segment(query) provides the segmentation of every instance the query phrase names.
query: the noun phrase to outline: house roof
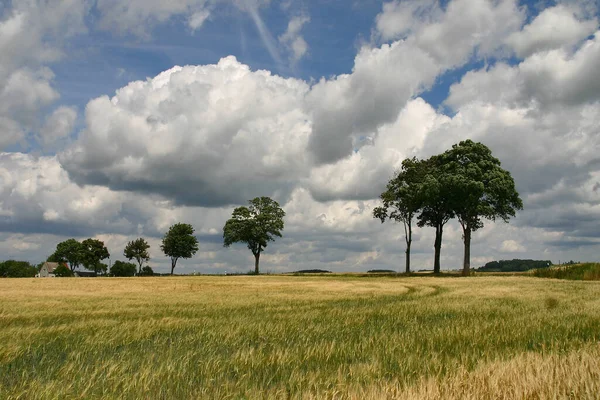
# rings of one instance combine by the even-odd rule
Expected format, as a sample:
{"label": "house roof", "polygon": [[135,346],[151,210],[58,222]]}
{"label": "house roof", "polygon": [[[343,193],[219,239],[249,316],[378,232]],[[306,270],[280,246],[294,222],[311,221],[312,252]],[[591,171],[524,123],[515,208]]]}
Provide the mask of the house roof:
{"label": "house roof", "polygon": [[56,268],[60,265],[58,262],[45,262],[41,268],[46,267],[49,273],[53,273]]}

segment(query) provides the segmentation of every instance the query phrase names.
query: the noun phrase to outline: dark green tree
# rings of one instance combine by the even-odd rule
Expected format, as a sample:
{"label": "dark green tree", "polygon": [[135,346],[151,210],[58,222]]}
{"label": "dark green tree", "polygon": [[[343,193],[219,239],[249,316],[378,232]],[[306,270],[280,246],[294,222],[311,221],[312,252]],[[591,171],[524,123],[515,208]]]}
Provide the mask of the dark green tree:
{"label": "dark green tree", "polygon": [[405,272],[410,274],[410,255],[412,240],[412,226],[413,220],[420,209],[423,202],[422,197],[422,186],[425,175],[427,171],[424,162],[415,158],[407,159],[402,162],[402,167],[388,183],[385,191],[380,195],[383,205],[375,208],[373,211],[374,218],[380,219],[382,223],[387,219],[403,223],[405,234],[406,249],[405,252]]}
{"label": "dark green tree", "polygon": [[440,260],[444,225],[455,216],[450,199],[450,189],[448,185],[448,181],[449,177],[443,173],[441,166],[442,160],[440,156],[433,156],[425,161],[423,167],[425,170],[423,181],[421,187],[421,212],[418,218],[418,227],[430,226],[436,229],[434,245],[434,274],[440,273],[441,267]]}
{"label": "dark green tree", "polygon": [[147,265],[141,269],[140,277],[141,276],[153,276],[154,274],[154,273],[151,267]]}
{"label": "dark green tree", "polygon": [[194,229],[190,224],[178,223],[170,227],[168,231],[163,238],[161,248],[165,255],[171,258],[171,276],[179,258],[191,258],[198,250],[198,241],[194,235]]}
{"label": "dark green tree", "polygon": [[115,277],[132,277],[136,275],[137,267],[134,263],[117,260],[110,268],[110,274]]}
{"label": "dark green tree", "polygon": [[55,262],[67,262],[72,272],[79,267],[83,262],[84,257],[85,249],[82,243],[73,238],[72,238],[58,244],[56,250],[48,259],[48,261]]}
{"label": "dark green tree", "polygon": [[233,244],[238,242],[245,243],[255,257],[255,274],[259,274],[259,261],[261,252],[267,247],[268,242],[275,240],[275,237],[282,237],[281,231],[284,229],[284,219],[285,213],[281,208],[277,202],[268,197],[258,197],[249,201],[249,207],[242,206],[234,209],[232,216],[226,223],[223,229],[224,246],[228,247]]}
{"label": "dark green tree", "polygon": [[11,277],[15,278],[20,277],[33,277],[36,275],[37,271],[36,267],[25,261],[6,260],[8,261],[0,262],[0,277]]}
{"label": "dark green tree", "polygon": [[148,262],[150,258],[148,251],[150,246],[144,238],[139,238],[135,240],[128,243],[124,250],[124,256],[129,260],[135,259],[139,265],[138,274],[141,273],[142,266],[144,262]]}
{"label": "dark green tree", "polygon": [[523,204],[515,187],[515,183],[510,173],[502,168],[499,160],[492,156],[491,150],[483,144],[468,139],[457,144],[439,156],[440,162],[441,176],[446,177],[445,182],[450,193],[448,197],[451,207],[463,230],[464,255],[463,264],[463,275],[470,275],[470,248],[472,233],[484,226],[483,219],[493,220],[500,219],[507,223],[510,218],[515,216],[516,211],[523,209]]}
{"label": "dark green tree", "polygon": [[73,271],[71,271],[65,264],[61,264],[56,268],[54,269],[53,274],[57,277],[73,277],[74,275]]}
{"label": "dark green tree", "polygon": [[83,246],[83,252],[82,263],[85,268],[89,270],[93,271],[97,274],[101,272],[106,272],[107,267],[106,264],[101,263],[101,261],[110,257],[108,250],[102,241],[95,239],[90,238],[85,240],[81,243]]}

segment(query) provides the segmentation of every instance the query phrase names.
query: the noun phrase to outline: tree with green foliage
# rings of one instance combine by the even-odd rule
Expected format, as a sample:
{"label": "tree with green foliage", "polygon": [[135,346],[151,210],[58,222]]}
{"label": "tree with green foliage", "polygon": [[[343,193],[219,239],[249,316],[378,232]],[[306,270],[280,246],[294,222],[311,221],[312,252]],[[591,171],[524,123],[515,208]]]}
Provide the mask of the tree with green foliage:
{"label": "tree with green foliage", "polygon": [[150,266],[146,265],[141,269],[140,276],[152,276],[154,275],[154,271],[153,270]]}
{"label": "tree with green foliage", "polygon": [[73,238],[71,238],[58,244],[54,253],[49,257],[47,261],[54,262],[64,262],[68,263],[69,267],[72,272],[80,266],[83,262],[84,255],[85,249],[82,243]]}
{"label": "tree with green foliage", "polygon": [[410,255],[412,240],[412,223],[414,218],[420,209],[423,202],[421,186],[426,173],[425,162],[414,158],[403,160],[401,169],[396,174],[388,183],[385,191],[380,196],[384,206],[376,207],[373,211],[374,218],[379,218],[383,224],[388,219],[398,222],[402,222],[404,227],[406,247],[405,254],[405,272],[410,274]]}
{"label": "tree with green foliage", "polygon": [[82,263],[85,268],[89,270],[93,271],[97,274],[101,272],[106,272],[107,267],[106,264],[101,263],[101,261],[110,257],[108,250],[102,241],[95,239],[90,238],[82,241],[83,248],[83,252]]}
{"label": "tree with green foliage", "polygon": [[516,210],[521,210],[523,205],[518,193],[515,188],[515,183],[510,173],[502,168],[499,160],[492,156],[491,150],[483,144],[469,140],[464,140],[439,156],[439,163],[438,167],[441,171],[441,176],[446,177],[445,183],[448,189],[448,197],[451,207],[463,230],[464,255],[463,264],[463,275],[470,275],[470,248],[472,233],[484,226],[483,219],[495,220],[500,219],[506,222],[515,215]]}
{"label": "tree with green foliage", "polygon": [[242,206],[234,209],[232,216],[226,223],[223,229],[224,246],[228,247],[233,244],[238,242],[245,243],[255,257],[255,274],[259,274],[259,261],[261,252],[267,247],[268,242],[275,240],[275,237],[282,237],[281,231],[284,229],[284,219],[285,213],[277,202],[268,197],[258,197],[249,201],[249,207]]}
{"label": "tree with green foliage", "polygon": [[59,266],[54,269],[53,274],[57,277],[73,277],[74,275],[73,271],[72,271],[64,264],[60,264]]}
{"label": "tree with green foliage", "polygon": [[36,267],[25,261],[8,260],[0,263],[0,277],[14,278],[23,277],[33,277],[36,275],[37,271]]}
{"label": "tree with green foliage", "polygon": [[178,223],[170,227],[168,231],[163,238],[161,248],[165,255],[171,258],[171,276],[179,258],[191,258],[198,250],[198,241],[194,235],[194,229],[190,224]]}
{"label": "tree with green foliage", "polygon": [[116,277],[132,277],[136,275],[137,267],[134,263],[117,260],[110,268],[110,275]]}
{"label": "tree with green foliage", "polygon": [[129,260],[135,259],[139,265],[138,274],[140,274],[144,262],[148,262],[150,258],[148,251],[150,246],[144,238],[139,238],[135,240],[128,243],[124,250],[124,256]]}
{"label": "tree with green foliage", "polygon": [[423,162],[424,174],[422,184],[420,185],[421,193],[421,212],[418,218],[418,227],[430,226],[436,229],[434,245],[434,274],[440,273],[441,267],[441,252],[443,233],[443,229],[446,223],[454,217],[454,213],[450,199],[450,189],[448,185],[449,176],[443,173],[441,166],[442,160],[440,156],[434,156]]}

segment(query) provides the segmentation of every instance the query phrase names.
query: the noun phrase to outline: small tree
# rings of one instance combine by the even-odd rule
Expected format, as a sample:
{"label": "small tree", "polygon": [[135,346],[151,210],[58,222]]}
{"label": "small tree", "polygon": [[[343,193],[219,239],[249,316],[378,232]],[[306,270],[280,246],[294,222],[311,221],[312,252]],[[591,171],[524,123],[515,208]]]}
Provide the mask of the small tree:
{"label": "small tree", "polygon": [[151,267],[147,265],[148,266],[144,266],[141,270],[140,276],[153,276],[154,274],[154,273]]}
{"label": "small tree", "polygon": [[72,271],[64,264],[60,264],[59,266],[54,269],[53,274],[57,277],[73,277],[74,275],[73,271]]}
{"label": "small tree", "polygon": [[64,262],[68,263],[71,271],[73,271],[79,267],[83,262],[85,250],[84,246],[80,242],[73,238],[72,238],[58,244],[56,250],[48,259],[48,261],[55,262]]}
{"label": "small tree", "polygon": [[101,261],[110,257],[108,250],[102,241],[95,239],[88,238],[82,242],[83,248],[83,252],[82,263],[85,268],[89,270],[93,271],[97,274],[100,272],[106,272],[107,267],[106,264],[102,264]]}
{"label": "small tree", "polygon": [[245,243],[255,257],[255,274],[259,274],[259,261],[261,252],[267,247],[268,242],[275,240],[274,237],[282,237],[281,231],[285,228],[283,219],[285,214],[277,202],[267,197],[258,197],[249,201],[249,207],[239,207],[234,210],[231,218],[226,223],[223,229],[224,246],[228,247],[233,244],[238,242]]}
{"label": "small tree", "polygon": [[135,240],[128,243],[124,250],[124,256],[129,260],[135,259],[139,265],[138,274],[141,273],[142,266],[144,262],[148,262],[150,258],[148,251],[150,246],[144,238],[139,238]]}
{"label": "small tree", "polygon": [[466,140],[454,145],[447,151],[440,156],[443,175],[448,177],[447,184],[450,190],[449,198],[452,204],[452,208],[459,221],[463,230],[464,253],[463,266],[463,275],[470,275],[470,248],[472,232],[483,227],[483,218],[495,221],[498,217],[507,223],[511,216],[515,217],[515,212],[522,209],[523,205],[518,193],[515,188],[515,183],[510,173],[502,168],[499,160],[492,156],[491,150],[481,143],[476,143],[470,140]]}
{"label": "small tree", "polygon": [[401,170],[389,181],[385,192],[382,193],[380,197],[383,203],[383,206],[376,207],[373,211],[374,218],[379,218],[382,223],[387,219],[393,220],[397,222],[402,222],[404,227],[406,247],[405,254],[405,272],[410,274],[410,254],[412,239],[412,222],[414,217],[421,207],[421,186],[426,170],[422,161],[412,158],[403,161]]}
{"label": "small tree", "polygon": [[194,229],[190,224],[178,223],[170,227],[168,231],[163,238],[161,248],[165,255],[171,258],[171,276],[179,258],[191,258],[198,250],[198,239],[193,235]]}
{"label": "small tree", "polygon": [[110,275],[117,277],[131,277],[135,276],[137,270],[137,266],[133,263],[117,260],[110,268]]}

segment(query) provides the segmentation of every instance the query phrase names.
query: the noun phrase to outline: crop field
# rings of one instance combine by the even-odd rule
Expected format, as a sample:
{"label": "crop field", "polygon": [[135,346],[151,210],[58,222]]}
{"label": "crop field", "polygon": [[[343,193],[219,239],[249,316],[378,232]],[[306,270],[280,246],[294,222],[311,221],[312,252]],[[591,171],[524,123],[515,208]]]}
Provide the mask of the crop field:
{"label": "crop field", "polygon": [[600,282],[564,281],[523,276],[454,278],[331,276],[230,276],[216,277],[0,279],[0,399],[382,399],[509,399],[600,398]]}

